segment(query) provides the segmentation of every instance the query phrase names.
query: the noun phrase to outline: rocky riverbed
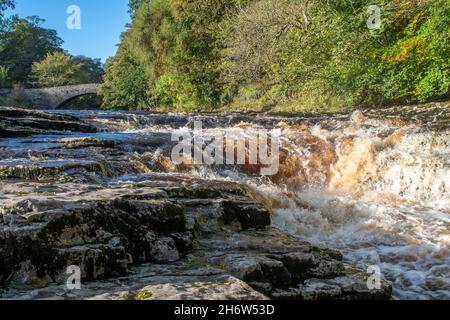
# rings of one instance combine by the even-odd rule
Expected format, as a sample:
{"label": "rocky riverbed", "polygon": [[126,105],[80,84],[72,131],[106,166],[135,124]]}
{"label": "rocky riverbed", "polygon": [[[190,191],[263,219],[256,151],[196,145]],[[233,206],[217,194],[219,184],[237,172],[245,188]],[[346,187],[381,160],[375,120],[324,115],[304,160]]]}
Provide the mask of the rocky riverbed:
{"label": "rocky riverbed", "polygon": [[[2,297],[37,298],[131,299],[143,291],[148,292],[155,299],[264,299],[269,298],[310,299],[330,298],[339,299],[361,299],[390,298],[391,286],[385,282],[380,290],[371,291],[367,289],[365,272],[351,267],[343,262],[339,252],[299,241],[285,233],[271,227],[270,213],[250,196],[247,190],[237,184],[196,180],[180,176],[149,175],[144,183],[119,184],[106,188],[85,184],[66,183],[60,187],[52,183],[18,182],[13,187],[9,184],[2,185],[1,275],[3,283],[9,287]],[[53,285],[64,281],[66,268],[71,265],[81,266],[83,282],[83,290],[67,291],[64,286]]]}
{"label": "rocky riverbed", "polygon": [[[215,115],[134,114],[102,112],[41,112],[0,107],[0,297],[6,299],[296,299],[389,299],[393,297],[391,281],[397,278],[382,279],[380,289],[369,290],[367,283],[369,276],[365,267],[349,253],[361,250],[360,243],[355,243],[353,249],[340,250],[324,241],[310,240],[306,228],[301,236],[282,225],[286,221],[281,214],[290,207],[281,201],[285,198],[298,210],[315,210],[312,202],[291,191],[294,186],[299,189],[299,177],[286,171],[288,167],[309,174],[296,163],[289,161],[288,148],[283,146],[281,173],[270,181],[251,175],[251,168],[227,167],[220,171],[194,166],[175,165],[170,161],[171,131],[192,127],[193,120],[201,119],[207,129],[252,125],[268,128],[277,126],[297,131],[297,138],[309,143],[312,152],[320,147],[320,160],[312,164],[316,172],[323,169],[319,167],[338,163],[337,155],[321,140],[307,135],[308,127],[316,127],[325,121],[329,131],[336,123],[363,122],[367,114],[335,115],[326,119],[320,115],[271,115],[257,116],[253,114]],[[82,275],[82,290],[67,290],[65,283],[67,278],[66,269],[72,265],[80,266]],[[434,122],[432,130],[438,135],[447,134],[447,113]],[[396,129],[387,125],[386,132],[379,135],[385,142],[395,144]],[[435,281],[436,292],[445,296],[446,271],[441,269],[442,287]],[[397,126],[420,125],[423,116],[433,115],[417,112],[418,117]],[[275,183],[286,186],[268,195],[267,188]],[[442,261],[448,258],[447,251],[441,248]],[[391,255],[392,263],[399,265],[403,263]],[[336,211],[342,210],[342,204],[335,202]],[[433,112],[438,113],[447,108],[438,107]],[[357,216],[354,207],[348,211]]]}

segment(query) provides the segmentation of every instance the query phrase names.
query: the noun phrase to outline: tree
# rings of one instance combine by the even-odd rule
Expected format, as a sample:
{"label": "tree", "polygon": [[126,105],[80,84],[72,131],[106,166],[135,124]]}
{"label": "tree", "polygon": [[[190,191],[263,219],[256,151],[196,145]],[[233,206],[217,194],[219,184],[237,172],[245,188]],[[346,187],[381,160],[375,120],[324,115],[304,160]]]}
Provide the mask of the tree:
{"label": "tree", "polygon": [[106,62],[105,73],[103,80],[103,84],[100,90],[100,95],[102,98],[102,103],[105,108],[129,108],[130,110],[138,108],[145,108],[148,104],[146,92],[148,88],[148,77],[144,65],[139,62],[127,45],[123,43],[120,47],[117,54]]}
{"label": "tree", "polygon": [[[0,39],[1,37],[2,39],[5,26],[5,23],[3,13],[6,9],[10,8],[14,8],[14,2],[11,0],[0,0]],[[2,88],[8,86],[10,81],[8,74],[8,69],[6,66],[0,65],[0,88]]]}
{"label": "tree", "polygon": [[9,8],[14,8],[14,1],[12,0],[0,0],[0,14],[1,16],[2,12]]}
{"label": "tree", "polygon": [[311,22],[309,20],[306,10],[312,1],[302,0],[281,0],[277,1],[269,0],[260,0],[252,2],[245,7],[242,7],[237,10],[234,18],[228,21],[227,28],[224,39],[226,46],[226,53],[225,60],[228,81],[234,81],[240,83],[244,82],[261,81],[267,76],[274,64],[278,63],[280,58],[276,54],[283,44],[287,42],[286,36],[295,31],[306,32]]}
{"label": "tree", "polygon": [[15,5],[13,0],[0,0],[0,28],[3,18],[3,12],[7,9],[14,8],[14,4]]}
{"label": "tree", "polygon": [[88,82],[93,83],[99,83],[102,81],[102,77],[104,73],[103,65],[100,59],[94,59],[89,57],[83,56],[76,56],[72,58],[76,61],[75,62],[80,64],[85,72],[89,77],[89,78]]}
{"label": "tree", "polygon": [[235,0],[172,0],[172,6],[177,28],[177,45],[174,55],[174,61],[178,69],[183,73],[183,77],[189,89],[188,96],[197,109],[215,108],[219,107],[224,101],[224,90],[225,84],[221,75],[221,59],[224,46],[221,36],[221,25],[231,14],[239,1]]}
{"label": "tree", "polygon": [[156,104],[159,98],[155,92],[160,75],[171,71],[171,65],[170,54],[173,50],[175,33],[173,29],[170,0],[155,0],[150,2],[143,2],[133,16],[133,20],[127,31],[122,34],[122,40],[116,56],[108,61],[105,69],[104,84],[101,89],[100,93],[103,99],[103,104],[108,107],[148,108]]}
{"label": "tree", "polygon": [[[255,0],[240,8],[228,23],[228,31],[224,36],[227,54],[223,62],[224,70],[228,82],[235,83],[240,90],[247,85],[253,85],[263,89],[256,90],[265,102],[276,104],[300,101],[305,106],[330,110],[330,105],[345,107],[381,105],[394,102],[413,102],[442,97],[449,93],[449,45],[448,25],[450,3],[444,0],[428,1],[359,0],[355,1],[275,0]],[[368,7],[376,3],[382,11],[381,29],[371,30],[367,27]]]}
{"label": "tree", "polygon": [[[138,9],[133,15],[133,20],[127,32],[123,34],[121,44],[116,59],[111,60],[106,69],[105,84],[102,91],[104,99],[113,105],[117,102],[122,101],[127,93],[121,91],[128,86],[120,80],[121,76],[116,70],[124,70],[124,79],[132,76],[133,81],[146,82],[140,86],[146,90],[132,90],[142,96],[134,96],[132,100],[147,104],[146,108],[159,107],[185,109],[202,109],[219,105],[222,98],[222,83],[220,73],[220,52],[221,46],[218,36],[218,26],[226,14],[227,9],[234,5],[234,0],[217,1],[213,0],[198,0],[192,1],[176,0],[133,1],[129,4]],[[114,92],[115,87],[121,92]],[[113,96],[122,98],[116,100]]]}
{"label": "tree", "polygon": [[144,1],[150,2],[150,0],[130,0],[129,3],[129,11],[128,11],[132,17],[135,13],[136,13],[139,8]]}
{"label": "tree", "polygon": [[30,81],[34,86],[41,87],[50,87],[81,84],[89,82],[89,76],[84,69],[82,64],[78,62],[72,57],[61,52],[57,51],[52,53],[47,54],[46,58],[42,61],[33,63],[30,75]]}
{"label": "tree", "polygon": [[11,82],[21,82],[26,84],[33,62],[43,60],[49,52],[61,51],[60,47],[63,42],[57,35],[56,31],[43,28],[41,26],[44,21],[37,17],[30,17],[23,19],[14,16],[2,34],[0,40],[0,60],[2,65],[9,69],[9,77]]}
{"label": "tree", "polygon": [[[450,53],[448,23],[450,16],[450,2],[446,0],[416,0],[412,1],[384,0],[323,1],[315,0],[130,0],[132,22],[122,37],[117,55],[108,63],[102,92],[109,107],[128,105],[140,108],[155,108],[193,110],[225,108],[231,105],[241,107],[243,103],[264,109],[276,106],[301,106],[300,110],[317,109],[324,111],[334,111],[363,106],[379,106],[391,103],[408,103],[448,97],[450,92]],[[381,9],[381,24],[379,29],[370,28],[368,23],[373,17],[368,9],[375,4]]]}
{"label": "tree", "polygon": [[[35,16],[22,19],[16,16],[7,19],[3,19],[3,14],[6,9],[14,7],[14,0],[0,0],[0,86],[5,87],[10,87],[15,83],[30,84],[30,80],[34,81],[33,85],[49,85],[79,82],[100,82],[103,75],[103,66],[100,59],[94,59],[82,56],[73,58],[64,55],[61,46],[63,42],[57,35],[56,31],[48,29],[42,28],[42,24],[46,21]],[[61,69],[66,64],[69,68],[66,74],[69,77],[65,82],[61,77],[65,72]],[[35,65],[35,73],[29,76],[34,62],[43,62]],[[82,71],[75,75],[71,73],[73,69],[77,70],[81,67]],[[46,78],[45,73],[54,74],[55,79]],[[61,54],[54,54],[58,52]]]}

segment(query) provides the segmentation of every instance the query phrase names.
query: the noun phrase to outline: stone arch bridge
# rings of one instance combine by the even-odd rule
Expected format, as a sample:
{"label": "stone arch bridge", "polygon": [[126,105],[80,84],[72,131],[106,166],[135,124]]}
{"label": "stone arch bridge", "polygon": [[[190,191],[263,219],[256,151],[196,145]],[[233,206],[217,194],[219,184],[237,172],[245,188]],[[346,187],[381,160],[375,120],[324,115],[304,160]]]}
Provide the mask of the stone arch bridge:
{"label": "stone arch bridge", "polygon": [[0,97],[6,97],[11,95],[18,96],[25,98],[32,107],[38,109],[58,109],[67,102],[77,97],[87,95],[98,94],[101,84],[85,84],[66,86],[46,88],[28,89],[18,89],[16,93],[9,89],[0,89]]}

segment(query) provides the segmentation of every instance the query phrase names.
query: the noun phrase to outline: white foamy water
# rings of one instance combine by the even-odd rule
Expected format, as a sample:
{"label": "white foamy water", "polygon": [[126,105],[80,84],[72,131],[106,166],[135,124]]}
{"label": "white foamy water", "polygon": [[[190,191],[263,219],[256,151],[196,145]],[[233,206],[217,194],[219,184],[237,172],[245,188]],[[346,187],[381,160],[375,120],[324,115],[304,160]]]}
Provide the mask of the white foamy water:
{"label": "white foamy water", "polygon": [[348,262],[365,269],[370,265],[378,265],[385,277],[393,283],[395,296],[402,299],[450,299],[450,137],[448,129],[435,131],[411,125],[395,128],[392,124],[374,120],[359,123],[342,121],[334,125],[320,123],[308,128],[284,127],[282,136],[284,155],[279,174],[271,179],[251,176],[241,169],[223,172],[210,168],[197,169],[196,173],[206,178],[224,178],[248,185],[263,202],[273,210],[273,225],[305,240],[341,250]]}
{"label": "white foamy water", "polygon": [[279,209],[275,209],[274,220],[274,225],[300,237],[316,243],[340,249],[344,254],[346,260],[364,269],[368,265],[379,265],[385,277],[394,283],[394,294],[403,299],[449,298],[449,291],[450,286],[449,277],[450,271],[449,230],[450,222],[446,214],[430,209],[421,209],[404,206],[396,207],[375,203],[368,203],[345,197],[330,196],[319,192],[300,193],[302,200],[311,205],[312,209],[301,209],[294,207]]}

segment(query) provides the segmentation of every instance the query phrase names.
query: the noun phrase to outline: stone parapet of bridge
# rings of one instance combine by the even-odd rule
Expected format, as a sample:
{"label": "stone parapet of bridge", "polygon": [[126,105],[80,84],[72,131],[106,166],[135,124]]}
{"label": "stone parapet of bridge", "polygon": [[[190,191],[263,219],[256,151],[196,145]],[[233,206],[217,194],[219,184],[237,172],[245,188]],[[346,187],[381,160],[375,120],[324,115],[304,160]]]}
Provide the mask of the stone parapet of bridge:
{"label": "stone parapet of bridge", "polygon": [[[23,89],[21,93],[27,101],[33,108],[40,109],[57,109],[66,102],[77,97],[92,94],[98,94],[101,84],[96,84],[85,84],[66,86],[46,88],[27,89]],[[0,96],[6,97],[12,93],[12,89],[0,89]]]}

